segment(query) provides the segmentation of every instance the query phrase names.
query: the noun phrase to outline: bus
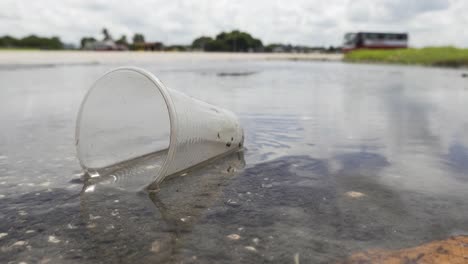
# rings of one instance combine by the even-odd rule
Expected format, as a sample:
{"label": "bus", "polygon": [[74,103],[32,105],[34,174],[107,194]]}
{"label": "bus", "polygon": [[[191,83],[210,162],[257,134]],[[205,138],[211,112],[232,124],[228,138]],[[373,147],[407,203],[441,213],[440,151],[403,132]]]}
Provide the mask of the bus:
{"label": "bus", "polygon": [[390,33],[368,32],[358,32],[356,33],[349,33],[345,34],[344,38],[343,51],[348,52],[357,49],[400,49],[408,47],[408,33]]}

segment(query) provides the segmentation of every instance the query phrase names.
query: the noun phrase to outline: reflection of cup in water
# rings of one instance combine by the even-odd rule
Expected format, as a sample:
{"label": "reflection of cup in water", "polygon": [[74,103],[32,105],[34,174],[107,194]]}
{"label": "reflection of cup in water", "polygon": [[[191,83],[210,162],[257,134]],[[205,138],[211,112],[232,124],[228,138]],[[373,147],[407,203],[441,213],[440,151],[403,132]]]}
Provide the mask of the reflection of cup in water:
{"label": "reflection of cup in water", "polygon": [[162,183],[159,192],[149,193],[150,197],[161,212],[167,223],[171,223],[174,227],[183,229],[190,225],[208,208],[218,201],[223,191],[223,186],[226,186],[232,178],[236,176],[239,171],[245,167],[244,154],[241,150],[240,152],[230,154],[203,168],[192,171],[183,177],[175,177],[168,179]]}
{"label": "reflection of cup in water", "polygon": [[152,174],[152,178],[146,184],[153,183],[150,187],[155,188],[166,176],[176,174],[197,165],[242,148],[243,140],[243,132],[235,115],[229,111],[217,107],[187,96],[174,90],[167,88],[152,74],[142,69],[129,67],[116,69],[102,76],[92,87],[83,101],[77,121],[76,136],[76,142],[78,157],[83,168],[91,175],[110,175],[115,171],[125,169],[128,165],[143,160],[146,165],[143,172],[139,170],[139,174]]}
{"label": "reflection of cup in water", "polygon": [[[166,261],[171,255],[177,241],[188,231],[192,229],[193,225],[199,217],[217,202],[221,202],[224,187],[244,168],[245,164],[243,152],[231,153],[205,166],[183,173],[181,177],[169,177],[162,183],[159,192],[128,192],[126,186],[127,181],[115,182],[110,179],[98,182],[93,185],[86,185],[80,197],[80,212],[82,223],[79,227],[85,230],[76,230],[88,241],[93,241],[93,251],[100,255],[105,254],[109,255],[111,263],[115,259],[126,262],[146,262],[144,260],[160,262]],[[124,254],[129,251],[135,254]]]}

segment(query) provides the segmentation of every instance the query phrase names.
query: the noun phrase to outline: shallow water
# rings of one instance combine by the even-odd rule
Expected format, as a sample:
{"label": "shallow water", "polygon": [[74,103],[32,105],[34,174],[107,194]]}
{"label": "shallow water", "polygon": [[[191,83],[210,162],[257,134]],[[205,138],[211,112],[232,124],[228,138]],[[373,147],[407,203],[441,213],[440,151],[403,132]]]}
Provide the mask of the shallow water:
{"label": "shallow water", "polygon": [[409,247],[455,235],[468,235],[468,93],[468,80],[461,78],[461,70],[415,67],[345,64],[341,63],[235,60],[183,59],[173,60],[130,62],[154,73],[168,86],[208,102],[231,110],[239,116],[245,131],[245,151],[233,154],[208,166],[164,182],[159,192],[152,194],[131,187],[124,181],[104,181],[90,187],[81,181],[81,169],[75,157],[74,138],[75,120],[81,98],[95,79],[118,64],[50,65],[33,67],[1,66],[0,74],[0,262],[101,263],[153,263],[157,262],[210,263],[266,262],[279,263],[326,263],[343,260],[352,253],[377,248],[392,250]]}

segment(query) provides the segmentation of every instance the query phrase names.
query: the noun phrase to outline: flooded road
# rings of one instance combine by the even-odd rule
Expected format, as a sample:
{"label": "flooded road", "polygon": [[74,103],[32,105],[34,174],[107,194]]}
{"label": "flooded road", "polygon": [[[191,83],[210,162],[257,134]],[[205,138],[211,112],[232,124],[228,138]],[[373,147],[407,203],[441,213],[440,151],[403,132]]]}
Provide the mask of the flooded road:
{"label": "flooded road", "polygon": [[[232,111],[240,118],[245,134],[245,149],[181,177],[166,180],[157,193],[150,194],[135,186],[145,184],[129,176],[116,183],[112,181],[93,185],[84,185],[74,146],[75,120],[81,100],[89,87],[99,76],[122,63],[101,63],[13,66],[3,65],[0,70],[0,263],[165,263],[323,263],[353,261],[350,256],[371,250],[395,251],[468,234],[468,80],[461,78],[462,70],[399,66],[363,65],[330,62],[212,59],[207,57],[130,61],[128,65],[143,67],[156,75],[169,87]],[[462,245],[459,258],[468,257],[468,246]]]}

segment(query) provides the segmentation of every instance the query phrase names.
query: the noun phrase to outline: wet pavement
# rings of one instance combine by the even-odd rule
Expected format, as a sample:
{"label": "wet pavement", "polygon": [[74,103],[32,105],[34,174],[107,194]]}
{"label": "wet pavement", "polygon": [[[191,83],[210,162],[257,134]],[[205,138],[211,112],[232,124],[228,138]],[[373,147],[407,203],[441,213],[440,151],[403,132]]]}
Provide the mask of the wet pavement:
{"label": "wet pavement", "polygon": [[[168,86],[208,102],[231,110],[239,116],[245,132],[245,149],[185,175],[166,180],[156,194],[143,191],[144,180],[127,177],[116,182],[104,181],[91,185],[83,182],[81,170],[75,157],[74,140],[75,119],[82,97],[94,80],[108,70],[122,64],[106,64],[6,67],[0,69],[0,118],[2,131],[0,139],[0,263],[7,263],[214,263],[316,263],[374,261],[378,258],[437,241],[461,241],[458,260],[468,260],[468,247],[464,243],[468,230],[468,119],[466,112],[468,98],[468,83],[459,70],[417,67],[346,64],[335,62],[311,62],[211,59],[207,57],[154,61],[133,61],[129,64],[146,68],[155,74]],[[418,260],[431,261],[422,255]]]}

